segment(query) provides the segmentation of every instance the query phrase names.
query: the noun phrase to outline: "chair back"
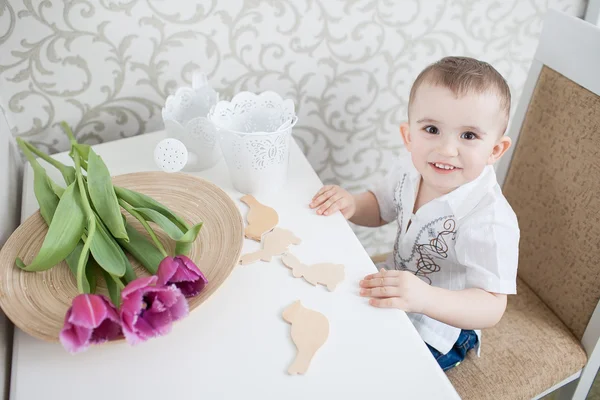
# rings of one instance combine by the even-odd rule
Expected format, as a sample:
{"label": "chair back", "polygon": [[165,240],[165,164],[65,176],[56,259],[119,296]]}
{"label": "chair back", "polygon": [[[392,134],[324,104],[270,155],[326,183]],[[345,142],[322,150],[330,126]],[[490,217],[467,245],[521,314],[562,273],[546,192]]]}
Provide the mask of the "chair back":
{"label": "chair back", "polygon": [[[521,114],[517,110],[514,124],[517,140],[503,188],[504,193],[518,216],[521,233],[519,268],[518,274],[567,326],[581,340],[600,299],[600,87],[599,80],[587,79],[591,71],[600,71],[600,57],[596,48],[585,48],[593,44],[600,45],[600,29],[579,20],[565,17],[556,13],[547,18],[532,69],[539,68],[539,75],[532,83],[531,98],[527,103],[527,88],[522,99],[525,108]],[[570,56],[568,46],[579,47],[578,51],[596,53],[581,59]],[[587,38],[582,44],[577,41],[578,34]]]}

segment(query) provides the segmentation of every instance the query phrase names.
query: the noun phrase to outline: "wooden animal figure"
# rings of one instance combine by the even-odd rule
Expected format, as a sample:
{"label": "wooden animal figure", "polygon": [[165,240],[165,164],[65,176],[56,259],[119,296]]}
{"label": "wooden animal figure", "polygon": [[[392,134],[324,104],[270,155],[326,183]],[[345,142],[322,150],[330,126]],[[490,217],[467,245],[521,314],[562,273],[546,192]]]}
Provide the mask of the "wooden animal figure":
{"label": "wooden animal figure", "polygon": [[265,235],[262,242],[263,244],[263,248],[255,252],[243,255],[240,260],[241,264],[246,265],[260,260],[269,262],[273,256],[279,255],[284,253],[288,250],[288,246],[292,244],[298,245],[302,241],[290,231],[282,228],[276,227],[272,231]]}
{"label": "wooden animal figure", "polygon": [[326,342],[329,334],[329,323],[326,317],[322,314],[313,310],[304,307],[298,299],[283,311],[283,319],[291,324],[291,337],[297,348],[297,353],[295,359],[288,369],[289,375],[306,373],[312,359],[317,350]]}
{"label": "wooden animal figure", "polygon": [[247,214],[247,220],[248,224],[245,229],[245,237],[257,241],[261,242],[262,235],[270,231],[278,224],[279,220],[277,212],[272,208],[264,205],[259,202],[252,195],[246,195],[241,198],[241,201],[248,205],[250,209]]}
{"label": "wooden animal figure", "polygon": [[293,276],[297,278],[304,277],[305,280],[313,285],[321,284],[327,287],[332,292],[336,287],[344,278],[344,265],[340,264],[326,263],[321,263],[309,265],[302,264],[295,256],[289,253],[285,253],[282,257],[282,261],[288,268],[292,269]]}

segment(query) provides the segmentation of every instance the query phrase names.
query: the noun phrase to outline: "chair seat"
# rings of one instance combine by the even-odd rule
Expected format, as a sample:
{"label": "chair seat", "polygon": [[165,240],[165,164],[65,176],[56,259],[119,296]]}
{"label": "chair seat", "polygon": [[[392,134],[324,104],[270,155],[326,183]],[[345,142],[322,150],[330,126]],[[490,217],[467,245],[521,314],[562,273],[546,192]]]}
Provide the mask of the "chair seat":
{"label": "chair seat", "polygon": [[519,277],[517,284],[517,295],[508,296],[507,310],[500,322],[495,327],[482,331],[481,357],[477,357],[474,351],[470,351],[465,361],[458,366],[448,371],[447,375],[462,399],[508,399],[512,400],[533,398],[582,369],[588,358],[579,341],[558,318]]}

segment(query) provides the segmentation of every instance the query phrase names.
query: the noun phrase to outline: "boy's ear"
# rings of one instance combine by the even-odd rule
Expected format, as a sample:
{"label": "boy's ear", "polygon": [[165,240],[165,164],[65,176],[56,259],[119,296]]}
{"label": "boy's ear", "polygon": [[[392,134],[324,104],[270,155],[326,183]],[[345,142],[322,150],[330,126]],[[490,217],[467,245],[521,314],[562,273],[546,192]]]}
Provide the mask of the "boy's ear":
{"label": "boy's ear", "polygon": [[492,165],[500,159],[510,147],[512,143],[512,141],[510,137],[503,135],[498,141],[493,148],[488,160],[488,165]]}
{"label": "boy's ear", "polygon": [[411,147],[412,143],[410,135],[409,123],[405,122],[401,124],[400,125],[400,131],[404,144],[408,151],[411,151]]}

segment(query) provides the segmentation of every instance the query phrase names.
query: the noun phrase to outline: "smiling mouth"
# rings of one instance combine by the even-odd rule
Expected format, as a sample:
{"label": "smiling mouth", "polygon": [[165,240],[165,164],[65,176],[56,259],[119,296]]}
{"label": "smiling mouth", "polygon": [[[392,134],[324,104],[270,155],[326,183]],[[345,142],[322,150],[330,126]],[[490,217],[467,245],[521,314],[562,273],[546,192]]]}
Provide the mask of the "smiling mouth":
{"label": "smiling mouth", "polygon": [[453,165],[435,162],[431,162],[433,163],[429,163],[432,167],[441,172],[450,172],[455,170],[459,170],[460,168],[453,166]]}
{"label": "smiling mouth", "polygon": [[435,162],[431,163],[428,164],[434,169],[433,170],[439,174],[450,174],[454,172],[454,171],[458,171],[462,168],[456,167],[453,165]]}

